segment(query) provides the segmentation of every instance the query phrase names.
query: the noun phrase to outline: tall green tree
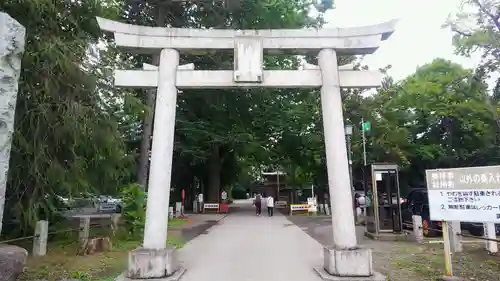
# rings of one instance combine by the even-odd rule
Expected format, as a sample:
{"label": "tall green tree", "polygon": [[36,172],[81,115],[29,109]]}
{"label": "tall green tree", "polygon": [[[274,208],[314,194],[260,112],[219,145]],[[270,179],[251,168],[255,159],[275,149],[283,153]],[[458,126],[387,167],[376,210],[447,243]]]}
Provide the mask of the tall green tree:
{"label": "tall green tree", "polygon": [[401,165],[408,181],[414,186],[423,185],[424,169],[474,166],[498,163],[498,131],[495,115],[487,101],[486,84],[472,75],[473,71],[464,68],[457,64],[441,59],[437,59],[421,67],[412,75],[390,88],[380,90],[373,98],[372,109],[376,114],[373,124],[373,135],[368,147],[375,161],[390,161]]}
{"label": "tall green tree", "polygon": [[[270,123],[260,121],[276,119],[280,110],[270,111],[265,108],[267,104],[288,103],[283,97],[287,95],[297,95],[294,91],[274,90],[218,90],[199,89],[184,91],[178,98],[179,105],[177,115],[174,162],[173,186],[179,189],[195,185],[194,176],[206,186],[207,200],[217,200],[221,189],[237,180],[239,171],[243,169],[242,165],[248,165],[250,158],[253,165],[269,161],[271,151],[270,138],[276,130],[269,127]],[[294,28],[318,25],[320,19],[308,17],[309,5],[313,2],[305,1],[242,1],[240,5],[229,8],[222,2],[190,4],[182,5],[175,3],[169,7],[169,11],[174,10],[173,6],[177,4],[174,16],[164,25],[193,28],[235,28],[239,29]],[[184,62],[192,62],[200,69],[232,69],[233,60],[232,55],[216,52],[200,56],[185,56],[180,58]],[[161,4],[144,1],[140,4],[144,9],[135,8],[134,23],[154,25],[154,11],[149,8]],[[288,68],[298,65],[298,57],[266,57],[266,68]]]}
{"label": "tall green tree", "polygon": [[49,216],[55,209],[54,194],[66,196],[97,189],[112,193],[128,175],[130,160],[119,128],[121,117],[114,112],[117,107],[117,101],[111,96],[112,92],[102,87],[110,77],[102,75],[104,70],[99,62],[94,47],[103,38],[94,18],[98,16],[114,18],[118,15],[118,8],[115,1],[55,1],[49,0],[31,1],[10,0],[0,3],[0,9],[6,12],[26,27],[26,50],[23,58],[17,106],[7,191],[6,214],[5,219],[7,225],[13,221],[18,223],[12,230],[28,231],[38,219]]}
{"label": "tall green tree", "polygon": [[[455,34],[453,41],[457,53],[461,55],[468,56],[479,52],[482,56],[482,61],[477,70],[479,75],[487,75],[493,72],[498,72],[500,64],[500,1],[496,0],[464,0],[462,3],[462,8],[460,12],[450,18],[445,26],[451,27]],[[498,90],[496,90],[496,98],[498,101]],[[495,89],[499,88],[497,80]]]}

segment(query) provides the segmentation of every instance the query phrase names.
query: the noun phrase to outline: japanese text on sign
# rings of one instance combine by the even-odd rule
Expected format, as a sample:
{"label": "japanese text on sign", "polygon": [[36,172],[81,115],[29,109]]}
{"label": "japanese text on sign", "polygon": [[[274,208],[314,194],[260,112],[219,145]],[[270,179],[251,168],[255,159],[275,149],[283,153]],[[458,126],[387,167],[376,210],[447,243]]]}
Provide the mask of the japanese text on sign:
{"label": "japanese text on sign", "polygon": [[431,220],[463,221],[478,222],[500,222],[500,166],[488,166],[484,167],[480,167],[449,169],[427,170],[426,175],[428,190],[430,214]]}

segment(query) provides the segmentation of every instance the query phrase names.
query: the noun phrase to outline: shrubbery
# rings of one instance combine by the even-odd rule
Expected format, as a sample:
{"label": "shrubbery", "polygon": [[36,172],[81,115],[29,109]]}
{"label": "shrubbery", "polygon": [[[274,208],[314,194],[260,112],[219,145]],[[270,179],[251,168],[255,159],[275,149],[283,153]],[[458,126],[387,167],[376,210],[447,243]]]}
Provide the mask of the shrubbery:
{"label": "shrubbery", "polygon": [[146,193],[142,189],[140,185],[136,183],[128,185],[121,192],[123,203],[123,210],[122,219],[124,223],[126,229],[129,234],[134,235],[139,235],[143,233],[145,223],[146,211]]}
{"label": "shrubbery", "polygon": [[232,198],[235,199],[246,199],[246,195],[247,191],[245,189],[239,188],[233,188],[232,191]]}

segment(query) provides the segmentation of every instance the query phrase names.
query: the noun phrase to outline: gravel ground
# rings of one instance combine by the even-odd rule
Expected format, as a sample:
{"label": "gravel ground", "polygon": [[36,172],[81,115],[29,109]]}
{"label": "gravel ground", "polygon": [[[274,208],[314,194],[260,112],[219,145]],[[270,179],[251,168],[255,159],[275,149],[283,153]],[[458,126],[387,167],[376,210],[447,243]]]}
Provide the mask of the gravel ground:
{"label": "gravel ground", "polygon": [[[443,274],[444,267],[443,262],[443,244],[432,244],[426,243],[423,245],[419,245],[413,242],[389,241],[378,241],[369,239],[364,236],[364,227],[357,226],[357,231],[358,244],[373,248],[374,266],[376,270],[384,274],[394,281],[428,281],[441,280],[440,278]],[[465,278],[466,280],[485,281],[500,281],[500,255],[489,255],[484,249],[484,243],[482,241],[472,244],[464,244],[464,249],[463,253],[458,253],[453,256],[453,270],[455,275]],[[331,219],[327,217],[292,216],[287,218],[313,238],[323,245],[332,245],[332,240]]]}

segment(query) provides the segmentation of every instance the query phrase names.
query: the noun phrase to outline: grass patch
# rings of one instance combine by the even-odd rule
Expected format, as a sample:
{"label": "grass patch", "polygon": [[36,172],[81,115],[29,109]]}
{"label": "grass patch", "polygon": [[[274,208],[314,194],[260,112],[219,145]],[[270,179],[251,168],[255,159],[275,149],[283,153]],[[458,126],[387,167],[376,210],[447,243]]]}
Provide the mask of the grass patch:
{"label": "grass patch", "polygon": [[[407,252],[399,247],[396,252],[392,253],[395,258],[391,265],[393,275],[395,274],[403,276],[404,275],[407,280],[430,281],[440,280],[444,272],[444,256],[443,245],[439,244],[428,244],[415,247],[410,245]],[[453,254],[452,258],[453,262],[453,272],[455,276],[461,277],[467,280],[497,280],[500,273],[500,256],[492,256],[487,254],[481,247],[477,248],[477,246],[464,245],[463,252]]]}
{"label": "grass patch", "polygon": [[426,278],[422,280],[435,280],[441,276],[442,276],[441,269],[444,267],[438,258],[432,257],[427,258],[422,256],[417,256],[406,259],[399,260],[393,263],[393,268],[399,270],[404,270],[408,272],[413,276],[417,276],[421,278]]}
{"label": "grass patch", "polygon": [[169,219],[168,226],[171,227],[177,227],[182,226],[189,223],[190,221],[186,219],[178,218],[174,218],[170,220]]}
{"label": "grass patch", "polygon": [[488,259],[490,260],[486,260],[485,263],[486,265],[499,268],[500,266],[500,264],[498,260],[494,260]]}
{"label": "grass patch", "polygon": [[[128,254],[127,252],[140,246],[142,242],[142,237],[130,237],[126,233],[120,232],[112,240],[112,250],[108,252],[95,254],[86,256],[77,256],[78,244],[75,239],[71,242],[68,240],[61,243],[49,243],[47,256],[36,258],[31,256],[28,258],[27,271],[17,280],[50,280],[77,279],[81,281],[109,281],[114,280],[120,273],[126,269]],[[178,235],[169,233],[167,244],[181,248],[185,245],[183,238]]]}
{"label": "grass patch", "polygon": [[416,278],[415,280],[431,280],[433,281],[442,276],[442,270],[444,269],[442,252],[437,249],[425,247],[425,246],[420,247],[408,244],[408,247],[402,248],[397,248],[398,252],[393,254],[397,255],[397,259],[392,264],[392,270],[390,271],[404,272],[409,279]]}

